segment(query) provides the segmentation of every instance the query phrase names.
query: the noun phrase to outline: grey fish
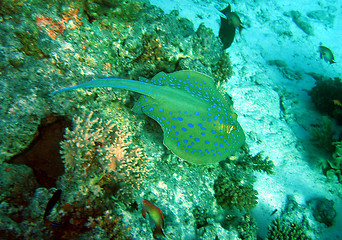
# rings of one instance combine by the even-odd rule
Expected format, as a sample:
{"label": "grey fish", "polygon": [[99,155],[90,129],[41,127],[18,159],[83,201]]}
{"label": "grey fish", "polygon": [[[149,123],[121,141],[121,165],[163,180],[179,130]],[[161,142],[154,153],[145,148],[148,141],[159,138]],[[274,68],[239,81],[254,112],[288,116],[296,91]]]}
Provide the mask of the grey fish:
{"label": "grey fish", "polygon": [[222,13],[227,17],[225,18],[221,17],[221,22],[219,32],[219,36],[223,44],[223,49],[225,49],[231,46],[231,45],[234,40],[236,29],[237,27],[239,30],[240,35],[243,28],[244,28],[240,19],[237,13],[231,11],[231,5],[229,4],[226,8],[220,11]]}

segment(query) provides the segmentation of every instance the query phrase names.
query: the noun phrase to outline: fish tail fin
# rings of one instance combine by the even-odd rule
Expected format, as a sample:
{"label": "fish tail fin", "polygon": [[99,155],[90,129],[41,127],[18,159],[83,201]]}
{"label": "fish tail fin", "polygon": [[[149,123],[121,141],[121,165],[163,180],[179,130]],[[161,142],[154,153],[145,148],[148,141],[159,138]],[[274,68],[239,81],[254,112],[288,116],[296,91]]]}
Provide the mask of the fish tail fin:
{"label": "fish tail fin", "polygon": [[146,217],[146,210],[144,208],[142,211],[142,215],[145,219]]}
{"label": "fish tail fin", "polygon": [[245,27],[241,25],[239,25],[239,33],[241,37],[241,33],[242,29],[245,29]]}
{"label": "fish tail fin", "polygon": [[162,237],[160,236],[165,237],[166,237],[161,227],[162,226],[157,226],[154,231],[153,233],[153,237],[155,238]]}

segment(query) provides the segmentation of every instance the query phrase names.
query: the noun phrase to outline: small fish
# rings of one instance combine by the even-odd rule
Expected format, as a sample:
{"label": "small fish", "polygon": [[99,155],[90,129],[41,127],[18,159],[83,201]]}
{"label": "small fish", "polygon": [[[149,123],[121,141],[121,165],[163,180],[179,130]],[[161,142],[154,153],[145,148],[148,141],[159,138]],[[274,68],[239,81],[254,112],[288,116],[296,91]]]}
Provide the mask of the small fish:
{"label": "small fish", "polygon": [[328,48],[324,46],[319,46],[319,48],[320,58],[326,60],[324,61],[331,63],[329,64],[335,63],[334,55],[333,55],[332,51]]}
{"label": "small fish", "polygon": [[342,107],[342,103],[338,100],[334,99],[336,100],[332,100],[335,105],[341,107]]}
{"label": "small fish", "polygon": [[239,30],[240,35],[243,28],[244,28],[240,19],[237,13],[231,11],[231,5],[229,4],[226,8],[220,11],[222,13],[227,17],[225,18],[221,17],[221,21],[219,33],[219,36],[224,46],[223,48],[225,49],[231,46],[235,36],[236,28],[240,29]]}
{"label": "small fish", "polygon": [[55,205],[59,200],[61,196],[62,190],[60,189],[58,189],[53,195],[48,202],[46,207],[45,210],[43,218],[45,219],[48,216]]}
{"label": "small fish", "polygon": [[164,235],[162,228],[164,227],[164,218],[161,210],[153,204],[147,200],[146,199],[142,199],[143,206],[142,215],[145,219],[146,217],[146,213],[148,213],[153,221],[156,227],[153,233],[154,238],[161,237],[161,236],[165,237],[165,233]]}
{"label": "small fish", "polygon": [[271,214],[270,216],[273,216],[278,210],[279,209],[275,209]]}

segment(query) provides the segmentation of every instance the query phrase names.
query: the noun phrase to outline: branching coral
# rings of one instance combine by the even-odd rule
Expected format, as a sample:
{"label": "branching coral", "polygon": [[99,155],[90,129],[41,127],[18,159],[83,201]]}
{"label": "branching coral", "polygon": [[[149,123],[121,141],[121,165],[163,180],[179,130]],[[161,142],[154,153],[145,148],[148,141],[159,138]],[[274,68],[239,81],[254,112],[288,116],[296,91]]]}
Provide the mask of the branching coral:
{"label": "branching coral", "polygon": [[115,126],[112,122],[103,123],[102,119],[96,118],[92,118],[93,112],[89,113],[89,115],[79,116],[74,119],[74,130],[66,129],[65,137],[65,141],[61,142],[61,146],[62,150],[61,153],[63,157],[66,171],[71,171],[76,170],[86,171],[88,167],[92,164],[95,159],[97,148],[102,144],[108,144],[111,139],[111,135],[114,131]]}
{"label": "branching coral", "polygon": [[257,196],[258,192],[253,189],[253,185],[252,183],[240,178],[239,175],[232,172],[228,175],[222,174],[215,182],[214,188],[215,190],[215,197],[218,203],[224,208],[228,208],[232,210],[235,208],[239,209],[241,211],[245,210],[247,211],[254,207],[257,203]]}
{"label": "branching coral", "polygon": [[150,171],[146,166],[146,157],[141,148],[136,146],[132,144],[131,135],[129,132],[125,132],[118,130],[115,133],[114,142],[111,144],[98,149],[99,156],[99,160],[104,170],[108,174],[112,175],[121,186],[118,191],[118,195],[120,199],[130,202],[132,202],[133,191],[141,188],[145,178],[149,175]]}
{"label": "branching coral", "polygon": [[224,208],[228,208],[232,211],[235,207],[241,211],[248,211],[254,207],[257,203],[257,196],[258,192],[253,189],[253,185],[255,178],[252,173],[252,171],[261,171],[266,173],[271,174],[274,166],[272,161],[267,158],[263,159],[260,152],[254,156],[245,153],[235,160],[227,163],[222,163],[221,165],[223,169],[217,180],[215,182],[214,187],[215,193],[215,197],[218,203]]}
{"label": "branching coral", "polygon": [[102,187],[107,185],[114,189],[114,185],[120,186],[118,191],[111,189],[116,198],[122,199],[126,204],[130,205],[133,201],[133,196],[134,190],[141,188],[145,178],[149,175],[150,171],[147,167],[147,161],[142,149],[132,143],[132,133],[121,130],[118,130],[116,124],[110,121],[106,122],[94,116],[92,111],[74,119],[74,130],[66,129],[65,139],[61,144],[62,149],[61,153],[63,157],[66,169],[66,174],[68,179],[74,181],[83,195],[88,195],[89,191],[98,197],[104,193]]}
{"label": "branching coral", "polygon": [[266,238],[272,240],[309,240],[313,235],[313,227],[307,215],[307,205],[302,205],[297,203],[295,197],[292,195],[286,195],[286,204],[283,211],[277,213],[278,217],[272,221],[268,228],[268,232]]}
{"label": "branching coral", "polygon": [[273,170],[274,166],[273,162],[267,157],[265,158],[262,157],[262,152],[260,152],[254,156],[250,154],[244,154],[239,157],[236,162],[236,165],[240,167],[245,170],[252,170],[262,172],[264,172],[268,174],[273,174]]}
{"label": "branching coral", "polygon": [[269,231],[266,239],[275,240],[310,240],[310,238],[306,236],[304,228],[299,224],[294,222],[290,222],[285,220],[281,218],[276,218],[272,223],[269,228]]}
{"label": "branching coral", "polygon": [[250,214],[244,214],[240,220],[239,220],[237,228],[238,229],[239,237],[244,240],[253,239],[257,239],[257,230],[258,230],[256,222],[254,218],[252,218]]}

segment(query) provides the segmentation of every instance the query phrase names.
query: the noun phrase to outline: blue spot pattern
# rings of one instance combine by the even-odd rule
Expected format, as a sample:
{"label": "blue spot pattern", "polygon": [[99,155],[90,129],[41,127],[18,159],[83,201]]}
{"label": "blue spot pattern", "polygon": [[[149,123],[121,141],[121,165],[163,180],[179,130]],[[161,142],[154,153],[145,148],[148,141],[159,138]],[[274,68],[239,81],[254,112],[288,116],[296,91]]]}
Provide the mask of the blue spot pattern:
{"label": "blue spot pattern", "polygon": [[63,89],[57,92],[65,91],[77,88],[96,87],[112,87],[126,89],[136,92],[143,94],[142,95],[134,108],[141,111],[158,122],[162,128],[164,133],[164,144],[175,154],[181,158],[190,162],[198,164],[211,164],[221,161],[234,154],[245,143],[245,134],[237,120],[237,114],[233,112],[231,103],[222,96],[216,88],[214,80],[205,74],[189,70],[185,70],[167,74],[162,72],[151,79],[148,83],[122,79],[99,79],[84,83],[76,86]]}

